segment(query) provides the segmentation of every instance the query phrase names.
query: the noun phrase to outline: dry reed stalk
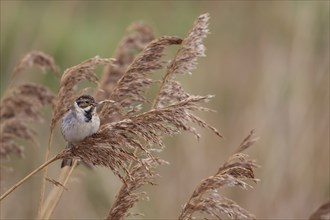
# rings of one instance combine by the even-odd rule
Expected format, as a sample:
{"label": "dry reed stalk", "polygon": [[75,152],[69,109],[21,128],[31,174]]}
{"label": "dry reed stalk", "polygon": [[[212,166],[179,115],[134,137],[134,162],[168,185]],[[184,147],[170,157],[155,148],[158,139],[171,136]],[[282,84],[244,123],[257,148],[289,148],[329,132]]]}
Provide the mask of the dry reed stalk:
{"label": "dry reed stalk", "polygon": [[109,99],[112,92],[119,79],[123,76],[126,71],[127,67],[131,64],[135,57],[137,53],[141,51],[150,41],[154,39],[154,35],[152,30],[149,26],[142,22],[136,22],[129,26],[127,35],[121,40],[114,53],[113,56],[116,60],[116,65],[107,65],[104,69],[100,82],[98,90],[96,91],[95,98],[98,101]]}
{"label": "dry reed stalk", "polygon": [[247,183],[246,180],[259,181],[255,178],[253,169],[259,166],[252,160],[248,160],[246,155],[241,152],[245,150],[254,144],[257,140],[257,138],[253,138],[254,131],[251,132],[243,141],[234,155],[231,156],[219,169],[216,174],[205,179],[197,186],[189,200],[184,206],[179,217],[180,220],[196,218],[195,214],[198,213],[206,219],[209,219],[204,216],[211,216],[211,218],[222,219],[222,215],[226,215],[232,219],[250,218],[255,219],[254,215],[241,207],[235,202],[219,194],[218,190],[225,187],[231,187],[236,186],[245,189],[253,187]]}
{"label": "dry reed stalk", "polygon": [[309,220],[326,220],[330,219],[330,200],[328,201],[323,204],[314,212],[313,212],[309,218]]}
{"label": "dry reed stalk", "polygon": [[[44,171],[43,176],[41,180],[41,187],[39,200],[38,215],[39,216],[40,216],[42,208],[44,201],[44,196],[46,184],[46,179],[48,170],[47,166]],[[47,161],[48,160],[51,149],[51,147],[53,136],[53,128],[50,129],[50,133],[49,135],[47,147],[45,155],[45,159],[43,160]]]}

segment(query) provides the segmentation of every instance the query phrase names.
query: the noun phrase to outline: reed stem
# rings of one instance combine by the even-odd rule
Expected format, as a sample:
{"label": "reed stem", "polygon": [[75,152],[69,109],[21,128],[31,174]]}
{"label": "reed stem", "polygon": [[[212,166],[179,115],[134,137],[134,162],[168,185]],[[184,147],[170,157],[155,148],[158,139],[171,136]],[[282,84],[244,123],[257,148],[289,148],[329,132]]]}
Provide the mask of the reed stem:
{"label": "reed stem", "polygon": [[0,198],[0,202],[11,193],[18,187],[21,185],[35,174],[41,170],[46,167],[53,162],[61,158],[57,156],[59,155],[57,155],[55,156],[44,163],[37,168],[18,182],[3,194]]}
{"label": "reed stem", "polygon": [[72,174],[78,163],[78,160],[74,160],[74,162],[69,172],[66,176],[64,181],[62,185],[63,185],[55,194],[49,203],[48,207],[44,210],[44,214],[41,219],[46,220],[50,219],[50,218],[54,211],[63,193],[65,188],[64,188],[67,184]]}
{"label": "reed stem", "polygon": [[[46,184],[46,179],[48,171],[47,167],[44,171],[41,182],[41,187],[39,201],[38,211],[38,215],[39,217],[41,216],[41,212],[44,201],[44,197]],[[45,156],[45,161],[47,161],[50,153],[52,140],[53,138],[53,128],[51,128],[50,131],[49,139],[48,140],[48,144]]]}

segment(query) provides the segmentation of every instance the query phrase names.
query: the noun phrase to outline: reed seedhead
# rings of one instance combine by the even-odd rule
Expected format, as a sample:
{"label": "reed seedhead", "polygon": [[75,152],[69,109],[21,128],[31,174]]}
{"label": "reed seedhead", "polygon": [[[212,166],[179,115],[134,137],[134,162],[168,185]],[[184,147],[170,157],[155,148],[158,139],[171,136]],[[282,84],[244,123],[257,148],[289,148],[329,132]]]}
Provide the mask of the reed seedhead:
{"label": "reed seedhead", "polygon": [[196,69],[198,57],[202,57],[205,56],[205,47],[203,42],[209,32],[208,27],[209,14],[204,14],[199,16],[197,20],[195,21],[191,30],[188,35],[183,41],[181,47],[178,51],[176,56],[168,66],[168,74],[180,74],[191,73],[192,70]]}
{"label": "reed seedhead", "polygon": [[[118,220],[131,215],[137,215],[129,212],[127,211],[134,206],[137,202],[144,198],[148,198],[145,192],[137,192],[135,191],[145,185],[156,185],[154,178],[158,176],[157,172],[155,172],[156,167],[159,165],[169,164],[167,162],[158,158],[151,159],[149,158],[143,160],[142,163],[137,164],[131,169],[130,173],[130,177],[126,176],[125,180],[126,184],[123,184],[113,203],[111,208],[106,218],[107,220],[116,219]],[[147,170],[144,168],[146,167],[150,168]],[[139,216],[144,214],[138,213]]]}
{"label": "reed seedhead", "polygon": [[241,152],[253,145],[258,140],[253,137],[253,130],[251,133],[243,140],[235,154],[228,158],[226,162],[220,167],[216,174],[205,179],[197,186],[189,200],[184,206],[179,217],[180,220],[198,218],[204,217],[204,219],[209,219],[207,216],[211,218],[222,219],[223,215],[227,215],[229,218],[234,219],[250,218],[255,219],[254,215],[244,209],[235,202],[221,195],[218,191],[219,190],[225,187],[239,187],[243,189],[252,188],[252,186],[245,181],[247,180],[258,181],[254,175],[254,168],[258,167],[255,161],[247,159],[247,156]]}
{"label": "reed seedhead", "polygon": [[7,158],[11,152],[22,156],[22,147],[17,144],[16,138],[37,142],[35,138],[36,132],[32,128],[30,122],[33,121],[42,121],[41,110],[42,107],[48,104],[52,104],[54,100],[54,96],[50,90],[43,86],[30,83],[24,83],[13,88],[10,94],[3,99],[0,108],[0,115],[1,119],[0,126],[0,134],[1,138],[0,143],[0,156],[3,158]]}
{"label": "reed seedhead", "polygon": [[167,66],[166,72],[163,78],[158,94],[155,99],[152,106],[153,108],[157,108],[171,104],[181,100],[188,97],[190,95],[183,90],[180,83],[175,80],[175,74],[183,74],[190,73],[196,68],[198,56],[199,57],[205,56],[205,47],[203,42],[206,37],[208,33],[208,26],[209,14],[203,14],[195,21],[191,30],[186,38],[182,42],[180,48],[177,52],[175,58],[171,60]]}
{"label": "reed seedhead", "polygon": [[49,69],[53,71],[56,75],[56,76],[60,77],[59,71],[59,67],[55,64],[53,57],[43,52],[39,51],[32,51],[24,56],[21,60],[16,66],[13,73],[12,78],[16,77],[19,73],[26,69],[34,66],[40,69],[44,72]]}

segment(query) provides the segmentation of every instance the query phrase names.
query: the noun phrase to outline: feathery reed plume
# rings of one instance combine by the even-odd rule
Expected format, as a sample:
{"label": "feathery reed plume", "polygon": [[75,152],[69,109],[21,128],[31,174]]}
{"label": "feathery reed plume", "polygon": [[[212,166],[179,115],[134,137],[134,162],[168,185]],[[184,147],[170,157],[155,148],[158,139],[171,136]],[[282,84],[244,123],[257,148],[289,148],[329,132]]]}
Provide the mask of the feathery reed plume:
{"label": "feathery reed plume", "polygon": [[174,80],[176,74],[182,74],[189,73],[196,68],[197,62],[197,58],[205,55],[205,47],[203,41],[208,33],[209,32],[208,27],[209,14],[202,14],[198,18],[194,23],[192,29],[187,36],[183,41],[180,48],[177,53],[174,59],[168,64],[166,72],[163,78],[161,86],[152,106],[154,108],[158,108],[162,106],[165,106],[179,100],[179,101],[185,98],[189,95],[184,91],[179,83]]}
{"label": "feathery reed plume", "polygon": [[189,94],[185,91],[183,89],[181,85],[178,81],[172,80],[168,80],[168,81],[164,86],[162,90],[159,95],[159,100],[156,107],[159,108],[169,105],[176,102],[181,101],[189,97]]}
{"label": "feathery reed plume", "polygon": [[170,63],[168,67],[169,71],[169,74],[180,74],[189,73],[196,68],[197,62],[197,58],[205,55],[205,47],[203,41],[206,37],[209,32],[208,28],[209,14],[204,14],[199,16],[197,20],[194,23],[192,29],[189,33],[187,37],[183,41],[181,47],[178,51],[176,56],[174,60]]}
{"label": "feathery reed plume", "polygon": [[203,215],[206,220],[205,215],[213,216],[212,218],[222,219],[222,215],[226,215],[230,218],[234,219],[247,218],[256,218],[251,213],[241,207],[235,202],[219,194],[218,190],[225,187],[230,187],[237,186],[246,189],[252,186],[247,183],[246,180],[259,181],[255,178],[253,169],[259,166],[252,160],[248,160],[246,155],[241,152],[253,145],[257,140],[257,138],[253,138],[254,131],[252,131],[244,140],[239,147],[235,154],[230,157],[219,169],[215,175],[202,180],[193,193],[189,200],[184,206],[179,218],[181,220],[188,219],[192,219],[194,215],[198,213]]}
{"label": "feathery reed plume", "polygon": [[149,74],[156,70],[163,68],[164,63],[161,59],[164,55],[164,51],[167,47],[171,45],[179,44],[183,41],[177,37],[170,37],[166,36],[154,40],[147,45],[144,49],[134,60],[129,66],[123,76],[118,82],[116,86],[113,90],[110,96],[110,99],[115,101],[115,103],[111,105],[111,109],[107,104],[103,108],[100,114],[101,121],[107,121],[107,118],[111,118],[113,114],[122,113],[119,115],[124,115],[128,113],[135,112],[139,108],[135,108],[138,104],[147,102],[146,98],[142,94],[145,90],[153,82],[149,77],[148,79]]}
{"label": "feathery reed plume", "polygon": [[54,59],[49,55],[43,52],[39,51],[32,51],[24,56],[15,68],[14,71],[14,75],[13,73],[12,78],[14,78],[22,71],[30,67],[34,66],[39,68],[44,72],[49,69],[53,71],[56,75],[58,77],[60,77],[59,71],[59,67],[55,64]]}
{"label": "feathery reed plume", "polygon": [[[167,162],[158,158],[151,159],[149,158],[142,160],[143,164],[136,164],[132,169],[130,173],[131,177],[130,179],[127,175],[125,179],[126,184],[123,184],[117,196],[114,201],[106,219],[109,220],[117,220],[124,219],[125,216],[131,215],[131,213],[128,213],[128,210],[133,207],[135,203],[136,203],[143,198],[147,197],[145,192],[134,192],[140,188],[144,185],[149,185],[147,184],[155,185],[154,178],[158,175],[155,171],[155,168],[159,165],[167,164]],[[144,167],[145,165],[149,168],[148,172]]]}
{"label": "feathery reed plume", "polygon": [[98,90],[96,91],[95,98],[98,101],[102,100],[109,99],[111,93],[119,79],[123,76],[127,68],[133,61],[137,53],[141,51],[150,41],[154,39],[154,35],[151,27],[146,24],[142,22],[136,22],[129,26],[127,35],[123,38],[117,47],[115,51],[113,56],[116,60],[116,65],[107,65],[104,69],[100,82]]}
{"label": "feathery reed plume", "polygon": [[0,111],[1,121],[16,117],[21,117],[28,118],[41,121],[40,107],[44,106],[44,105],[53,103],[54,96],[50,90],[43,86],[31,83],[26,83],[16,86],[12,91],[10,96],[3,99],[0,107]]}
{"label": "feathery reed plume", "polygon": [[330,200],[328,201],[323,204],[314,212],[313,212],[309,218],[309,220],[325,220],[330,219]]}
{"label": "feathery reed plume", "polygon": [[0,132],[1,136],[0,145],[0,154],[1,158],[8,158],[9,154],[14,153],[19,156],[23,156],[23,147],[16,144],[15,140],[14,142],[15,138],[19,138],[32,141],[34,143],[36,143],[35,135],[36,135],[35,131],[30,128],[25,120],[14,118],[6,120],[0,124]]}
{"label": "feathery reed plume", "polygon": [[0,134],[1,138],[0,143],[0,157],[5,158],[11,153],[22,154],[22,148],[16,143],[14,141],[15,138],[20,138],[31,141],[36,142],[34,137],[35,133],[33,129],[27,123],[31,121],[42,121],[40,109],[45,105],[53,103],[54,96],[47,88],[40,85],[30,83],[26,83],[16,86],[11,92],[11,94],[3,99],[0,108],[0,115],[1,119],[0,126]]}
{"label": "feathery reed plume", "polygon": [[198,118],[191,113],[194,111],[204,110],[207,109],[198,105],[199,103],[208,101],[210,97],[208,96],[190,96],[190,97],[182,101],[166,107],[161,109],[153,110],[143,113],[139,115],[130,117],[128,121],[122,121],[122,123],[129,127],[129,132],[138,136],[143,139],[150,146],[154,144],[162,146],[162,142],[161,140],[164,135],[171,135],[179,133],[181,131],[188,131],[194,134],[198,139],[199,135],[196,130],[191,124],[192,123],[211,130],[217,135],[221,137],[219,131]]}
{"label": "feathery reed plume", "polygon": [[70,107],[72,103],[76,96],[75,94],[74,87],[79,81],[86,79],[97,83],[97,78],[94,71],[97,65],[106,65],[112,62],[114,59],[107,59],[96,56],[66,70],[63,75],[61,79],[59,92],[56,97],[55,104],[55,108],[53,112],[52,120],[51,124],[51,128],[54,128],[59,119],[61,118]]}

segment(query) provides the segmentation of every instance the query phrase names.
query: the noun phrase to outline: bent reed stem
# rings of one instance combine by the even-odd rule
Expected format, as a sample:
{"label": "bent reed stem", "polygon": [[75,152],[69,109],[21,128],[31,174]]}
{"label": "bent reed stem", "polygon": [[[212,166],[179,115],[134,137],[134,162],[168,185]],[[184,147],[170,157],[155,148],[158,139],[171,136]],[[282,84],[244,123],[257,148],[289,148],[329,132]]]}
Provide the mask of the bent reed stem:
{"label": "bent reed stem", "polygon": [[11,193],[18,187],[21,185],[35,174],[39,172],[41,170],[46,167],[53,162],[61,158],[57,155],[55,156],[44,163],[37,168],[18,182],[3,194],[0,198],[0,202]]}

